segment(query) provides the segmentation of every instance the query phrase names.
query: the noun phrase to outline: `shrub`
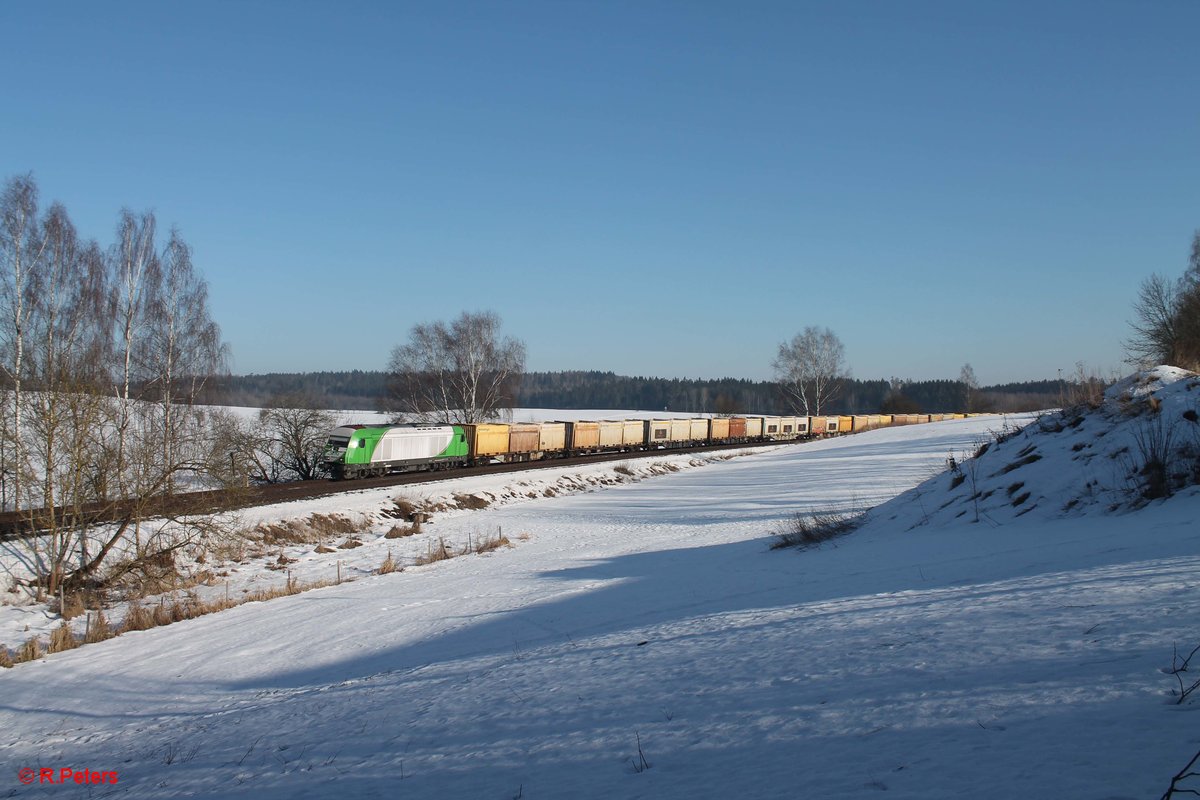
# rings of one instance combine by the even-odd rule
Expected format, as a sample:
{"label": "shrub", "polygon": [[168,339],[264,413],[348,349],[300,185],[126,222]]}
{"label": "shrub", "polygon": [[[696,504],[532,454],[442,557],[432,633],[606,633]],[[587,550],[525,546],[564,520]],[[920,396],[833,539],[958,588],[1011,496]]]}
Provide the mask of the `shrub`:
{"label": "shrub", "polygon": [[149,629],[155,626],[153,614],[143,605],[140,602],[134,601],[130,603],[123,622],[122,629],[123,632]]}
{"label": "shrub", "polygon": [[772,549],[779,549],[795,547],[800,548],[811,547],[852,532],[861,524],[865,517],[865,512],[844,512],[829,511],[811,513],[797,512],[777,526],[774,532],[776,540],[772,545]]}
{"label": "shrub", "polygon": [[483,536],[475,542],[472,551],[479,554],[490,552],[504,546],[511,546],[510,540],[499,531],[494,537]]}
{"label": "shrub", "polygon": [[165,598],[161,598],[159,603],[155,608],[152,617],[154,626],[163,626],[168,625],[175,621],[171,609],[166,605]]}
{"label": "shrub", "polygon": [[472,510],[480,510],[486,508],[492,503],[487,499],[476,495],[456,493],[453,496],[457,505],[461,508]]}
{"label": "shrub", "polygon": [[407,526],[395,525],[385,533],[385,539],[391,539],[409,537],[419,532],[420,526],[418,524]]}
{"label": "shrub", "polygon": [[387,516],[398,519],[411,520],[417,511],[417,507],[412,501],[407,498],[401,497],[393,498],[393,508],[384,510],[383,513]]}
{"label": "shrub", "polygon": [[88,623],[87,631],[84,638],[85,643],[97,643],[111,638],[115,635],[112,630],[103,611],[97,611],[94,617],[90,617]]}
{"label": "shrub", "polygon": [[53,631],[51,635],[47,652],[52,653],[61,652],[79,647],[79,643],[72,632],[70,627],[65,620],[60,626]]}
{"label": "shrub", "polygon": [[78,592],[73,592],[68,594],[63,595],[59,603],[59,614],[65,620],[69,620],[86,613],[86,602],[82,593]]}
{"label": "shrub", "polygon": [[17,652],[13,663],[23,663],[33,661],[41,658],[43,654],[41,649],[40,640],[35,636],[25,642],[25,643]]}
{"label": "shrub", "polygon": [[0,642],[0,668],[13,668],[14,663],[6,645]]}
{"label": "shrub", "polygon": [[432,542],[428,546],[426,555],[418,555],[414,563],[419,566],[446,560],[451,558],[455,555],[447,548],[444,540],[439,538],[435,547]]}
{"label": "shrub", "polygon": [[382,575],[392,573],[398,571],[399,567],[393,557],[391,549],[389,550],[386,557],[378,569],[378,574]]}

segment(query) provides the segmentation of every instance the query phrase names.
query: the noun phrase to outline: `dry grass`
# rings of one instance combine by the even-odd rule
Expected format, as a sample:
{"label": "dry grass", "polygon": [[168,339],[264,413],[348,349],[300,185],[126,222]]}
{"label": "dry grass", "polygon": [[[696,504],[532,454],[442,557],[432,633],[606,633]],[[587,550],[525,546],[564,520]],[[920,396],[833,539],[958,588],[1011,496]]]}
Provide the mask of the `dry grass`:
{"label": "dry grass", "polygon": [[398,571],[401,569],[393,557],[392,551],[389,549],[387,556],[381,564],[377,571],[379,575],[390,574]]}
{"label": "dry grass", "polygon": [[58,604],[59,608],[58,611],[60,616],[65,620],[69,620],[79,616],[85,613],[87,608],[86,601],[83,594],[79,592],[73,592],[63,596]]}
{"label": "dry grass", "polygon": [[282,521],[278,523],[261,524],[252,531],[252,541],[270,547],[297,544],[320,544],[341,536],[362,532],[370,527],[370,521],[363,519],[356,520],[346,516],[335,514],[314,514],[305,518]]}
{"label": "dry grass", "polygon": [[476,495],[456,493],[452,496],[459,508],[474,510],[481,510],[491,506],[491,500]]}
{"label": "dry grass", "polygon": [[165,598],[161,598],[159,603],[155,608],[151,616],[154,627],[168,625],[175,621],[171,609],[166,603]]}
{"label": "dry grass", "polygon": [[[282,597],[291,596],[306,591],[335,585],[335,581],[325,580],[320,580],[309,583],[301,583],[298,579],[290,578],[284,585],[249,592],[242,598],[242,602],[261,602]],[[225,607],[231,607],[240,603],[231,602]]]}
{"label": "dry grass", "polygon": [[455,554],[447,548],[445,541],[441,538],[438,538],[436,547],[432,542],[428,544],[426,554],[417,556],[414,562],[416,566],[421,566],[453,558]]}
{"label": "dry grass", "polygon": [[620,474],[632,477],[634,473],[633,469],[627,464],[619,464],[613,468],[613,471]]}
{"label": "dry grass", "polygon": [[[146,630],[213,613],[251,602],[260,602],[296,594],[313,589],[335,585],[334,581],[326,580],[304,583],[290,576],[284,585],[247,592],[239,599],[221,598],[209,601],[202,600],[194,593],[190,592],[183,597],[162,597],[152,611],[137,601],[131,602],[120,630],[113,630],[102,610],[89,618],[87,631],[82,642],[74,638],[65,622],[51,634],[48,652],[57,652],[115,637],[129,631]],[[12,656],[4,645],[0,644],[0,668],[11,667],[15,664],[40,659],[44,654],[39,638],[34,635]]]}
{"label": "dry grass", "polygon": [[73,634],[68,623],[65,621],[51,633],[48,649],[48,653],[54,653],[66,651],[78,647],[80,643]]}
{"label": "dry grass", "polygon": [[84,643],[91,644],[100,642],[112,638],[116,635],[111,628],[106,617],[102,611],[97,611],[95,616],[89,618]]}
{"label": "dry grass", "polygon": [[407,498],[401,497],[393,498],[393,507],[382,511],[383,515],[396,519],[411,520],[418,511],[417,505]]}
{"label": "dry grass", "polygon": [[19,648],[13,660],[14,663],[23,663],[40,659],[43,655],[40,642],[36,635],[25,642],[23,646]]}
{"label": "dry grass", "polygon": [[798,512],[779,524],[773,533],[777,540],[771,545],[771,549],[796,548],[808,548],[850,533],[864,521],[866,515],[862,512],[828,512],[802,513]]}
{"label": "dry grass", "polygon": [[122,625],[122,632],[141,630],[146,630],[155,626],[153,615],[144,605],[135,600],[130,603]]}
{"label": "dry grass", "polygon": [[414,524],[408,526],[396,525],[391,528],[385,533],[384,538],[389,539],[403,538],[412,536],[420,532],[420,524]]}
{"label": "dry grass", "polygon": [[473,551],[478,554],[487,553],[506,546],[511,547],[512,545],[509,539],[499,532],[493,537],[483,537],[474,544]]}

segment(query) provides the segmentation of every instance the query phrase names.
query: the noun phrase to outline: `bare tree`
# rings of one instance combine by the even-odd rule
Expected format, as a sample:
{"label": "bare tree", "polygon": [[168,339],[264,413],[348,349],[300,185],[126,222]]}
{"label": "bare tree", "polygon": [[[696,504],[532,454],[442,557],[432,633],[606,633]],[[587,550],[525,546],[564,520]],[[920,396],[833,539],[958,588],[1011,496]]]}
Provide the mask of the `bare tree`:
{"label": "bare tree", "polygon": [[11,178],[0,196],[0,305],[2,344],[4,349],[3,370],[11,389],[9,408],[3,416],[4,427],[3,454],[4,468],[0,478],[4,483],[5,494],[18,507],[21,502],[22,486],[24,482],[23,385],[26,370],[25,355],[29,334],[31,298],[34,294],[45,245],[41,238],[37,220],[38,206],[38,192],[32,174]]}
{"label": "bare tree", "polygon": [[268,407],[261,410],[252,437],[252,445],[245,451],[250,454],[252,463],[251,478],[270,483],[286,480],[308,480],[318,477],[322,471],[321,456],[330,430],[338,425],[334,414],[316,408],[311,398],[295,394],[273,397]]}
{"label": "bare tree", "polygon": [[1140,366],[1152,366],[1156,364],[1178,364],[1181,345],[1178,314],[1179,296],[1176,283],[1159,274],[1153,274],[1142,282],[1134,307],[1135,318],[1130,324],[1133,330],[1132,336],[1126,343],[1129,360]]}
{"label": "bare tree", "polygon": [[524,370],[526,346],[518,339],[501,336],[501,319],[495,312],[465,312],[448,325],[441,321],[414,325],[408,342],[393,349],[388,366],[392,396],[398,403],[398,411],[428,421],[477,423],[493,417],[502,409],[510,408],[515,385]]}
{"label": "bare tree", "polygon": [[974,406],[979,387],[978,381],[970,363],[965,363],[961,369],[959,381],[963,386],[964,402],[964,411],[969,413],[975,410]]}
{"label": "bare tree", "polygon": [[173,229],[159,261],[162,269],[147,276],[153,280],[145,286],[145,332],[138,349],[139,372],[147,377],[142,388],[146,398],[156,401],[161,413],[162,438],[165,460],[171,461],[177,427],[182,423],[181,416],[190,413],[197,395],[208,378],[224,369],[227,350],[221,339],[219,328],[210,316],[207,299],[207,284],[194,272],[190,249],[177,230]]}
{"label": "bare tree", "polygon": [[140,336],[145,330],[148,316],[146,287],[158,284],[161,276],[160,265],[154,242],[156,221],[152,212],[137,215],[123,208],[117,230],[117,242],[111,252],[111,312],[115,327],[115,348],[117,359],[116,389],[120,413],[118,423],[115,462],[118,481],[123,481],[133,397],[133,390],[136,377],[136,354]]}
{"label": "bare tree", "polygon": [[1188,269],[1180,280],[1173,281],[1159,274],[1152,275],[1143,282],[1134,305],[1134,320],[1130,323],[1132,334],[1125,344],[1129,361],[1140,367],[1167,364],[1193,369],[1200,368],[1200,230],[1193,237]]}
{"label": "bare tree", "polygon": [[[7,476],[5,501],[22,510],[22,517],[39,535],[27,539],[34,577],[29,583],[41,593],[109,581],[223,529],[220,518],[197,513],[163,517],[165,506],[155,500],[183,479],[214,485],[213,429],[205,413],[191,405],[197,384],[219,365],[224,349],[208,311],[206,285],[192,270],[189,249],[175,232],[161,255],[155,248],[153,214],[122,213],[116,246],[106,256],[97,244],[81,242],[64,208],[56,203],[38,220],[36,185],[28,175],[9,180],[0,199],[0,377],[4,378],[2,467]],[[97,519],[116,520],[101,528]]]}
{"label": "bare tree", "polygon": [[809,326],[792,338],[790,342],[781,343],[772,367],[787,401],[793,409],[806,415],[820,415],[823,408],[839,394],[848,375],[848,371],[844,362],[844,347],[840,340],[830,329]]}
{"label": "bare tree", "polygon": [[108,422],[109,401],[100,391],[102,372],[98,355],[102,350],[105,264],[96,243],[81,244],[63,206],[54,203],[43,220],[41,234],[46,252],[31,303],[29,347],[27,351],[28,378],[37,391],[30,393],[24,428],[31,488],[41,484],[36,498],[31,490],[26,513],[32,526],[44,535],[30,540],[34,547],[42,586],[52,594],[61,586],[67,559],[81,550],[86,556],[84,506],[96,499],[90,473],[101,447],[102,432]]}

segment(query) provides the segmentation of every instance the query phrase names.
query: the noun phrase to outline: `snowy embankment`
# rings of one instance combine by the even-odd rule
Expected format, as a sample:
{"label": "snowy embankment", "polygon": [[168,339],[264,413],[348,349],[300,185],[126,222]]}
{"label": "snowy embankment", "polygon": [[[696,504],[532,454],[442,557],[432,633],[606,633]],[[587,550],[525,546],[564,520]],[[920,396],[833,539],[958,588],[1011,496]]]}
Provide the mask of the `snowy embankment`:
{"label": "snowy embankment", "polygon": [[[15,796],[73,793],[68,787],[24,787],[15,778],[21,767],[119,770],[116,792],[131,796],[524,798],[869,797],[1149,797],[1156,796],[1198,746],[1192,707],[1171,705],[1170,648],[1200,642],[1200,536],[1194,523],[1200,500],[1192,489],[1133,513],[1107,514],[1108,504],[1058,502],[1035,484],[1077,470],[1076,450],[1036,442],[1042,457],[999,474],[1028,443],[1012,437],[976,462],[976,479],[1029,485],[1026,502],[983,508],[978,524],[942,471],[949,455],[960,464],[1002,421],[978,418],[880,431],[755,454],[590,493],[531,500],[439,517],[422,538],[502,529],[515,546],[239,608],[59,654],[0,673],[0,752]],[[769,551],[772,527],[797,510],[871,507],[899,494],[856,533],[814,550]],[[1015,516],[1039,490],[1038,512]],[[1039,464],[1046,478],[1020,472]]]}

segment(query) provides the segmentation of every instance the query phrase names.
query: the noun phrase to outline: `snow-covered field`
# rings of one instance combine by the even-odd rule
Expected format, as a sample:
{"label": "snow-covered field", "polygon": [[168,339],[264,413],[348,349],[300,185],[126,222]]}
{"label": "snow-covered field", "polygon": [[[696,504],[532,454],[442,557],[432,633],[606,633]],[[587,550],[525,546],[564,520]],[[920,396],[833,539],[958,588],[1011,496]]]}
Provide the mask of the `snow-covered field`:
{"label": "snow-covered field", "polygon": [[[13,796],[555,798],[844,797],[1155,798],[1200,745],[1194,705],[1173,706],[1172,645],[1188,651],[1200,640],[1199,494],[1193,488],[1135,512],[1107,513],[1114,492],[1101,457],[1080,466],[1079,429],[1045,432],[1036,424],[988,452],[969,482],[992,493],[977,516],[966,482],[941,472],[1006,424],[996,417],[884,430],[708,462],[679,455],[678,470],[631,476],[610,471],[449,481],[422,490],[432,498],[467,492],[495,499],[486,511],[445,511],[417,537],[381,539],[390,522],[380,516],[358,549],[323,556],[295,547],[295,569],[316,573],[351,560],[356,581],[135,633],[0,672],[0,790]],[[795,511],[878,506],[861,530],[813,550],[772,550],[772,529]],[[515,546],[382,575],[367,575],[390,548],[407,558],[438,537],[454,540],[500,530]],[[376,515],[397,493],[366,492],[255,512],[263,522],[318,512]],[[118,784],[89,787],[22,785],[21,768],[118,771]],[[265,574],[246,565],[231,581]],[[566,480],[578,491],[544,496]]]}

